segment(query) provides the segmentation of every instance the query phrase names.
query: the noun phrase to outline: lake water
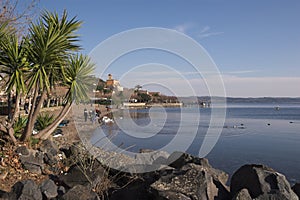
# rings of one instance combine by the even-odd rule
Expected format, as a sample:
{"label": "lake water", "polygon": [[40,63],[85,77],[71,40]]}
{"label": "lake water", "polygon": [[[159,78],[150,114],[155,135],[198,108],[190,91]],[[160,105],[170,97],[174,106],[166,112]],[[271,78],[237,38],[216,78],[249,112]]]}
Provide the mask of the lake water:
{"label": "lake water", "polygon": [[[274,109],[274,105],[257,105],[253,104],[243,105],[234,104],[236,105],[229,105],[226,110],[226,119],[220,136],[216,144],[207,156],[212,166],[231,174],[244,164],[254,163],[267,165],[284,174],[291,183],[300,182],[300,105],[282,105],[279,110]],[[101,130],[107,135],[114,135],[111,140],[115,145],[132,152],[138,152],[140,148],[153,149],[161,149],[171,152],[184,149],[189,153],[197,156],[206,134],[210,123],[211,115],[211,108],[194,108],[170,108],[131,110],[126,115],[126,112],[121,112],[114,116],[118,122],[111,125],[102,125]],[[96,131],[92,140],[97,141],[98,135]],[[164,149],[168,144],[170,148]]]}

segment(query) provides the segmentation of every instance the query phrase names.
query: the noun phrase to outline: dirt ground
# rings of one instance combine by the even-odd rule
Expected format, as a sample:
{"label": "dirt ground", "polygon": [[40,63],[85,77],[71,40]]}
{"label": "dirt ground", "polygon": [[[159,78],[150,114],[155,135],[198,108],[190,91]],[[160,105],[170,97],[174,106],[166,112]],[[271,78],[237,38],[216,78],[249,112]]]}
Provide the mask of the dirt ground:
{"label": "dirt ground", "polygon": [[[10,144],[6,144],[0,147],[0,158],[1,156],[0,165],[0,190],[6,191],[8,192],[15,183],[22,180],[31,179],[39,183],[46,179],[51,172],[45,172],[41,175],[35,174],[23,169],[16,153],[15,152],[16,147]],[[98,122],[92,123],[89,119],[86,123],[84,120],[84,110],[85,108],[89,111],[96,108],[100,110],[103,116],[108,113],[105,106],[101,105],[74,105],[69,113],[65,119],[70,121],[66,127],[61,127],[62,131],[62,136],[56,137],[50,136],[49,139],[54,141],[60,147],[64,147],[69,146],[81,140],[78,134],[78,130],[82,134],[88,134],[94,130],[100,124]],[[55,115],[59,114],[61,107],[52,107],[50,108],[46,108],[41,112],[47,112]],[[27,144],[20,143],[18,146]],[[35,146],[31,148],[36,148]],[[0,116],[1,117],[5,116]]]}

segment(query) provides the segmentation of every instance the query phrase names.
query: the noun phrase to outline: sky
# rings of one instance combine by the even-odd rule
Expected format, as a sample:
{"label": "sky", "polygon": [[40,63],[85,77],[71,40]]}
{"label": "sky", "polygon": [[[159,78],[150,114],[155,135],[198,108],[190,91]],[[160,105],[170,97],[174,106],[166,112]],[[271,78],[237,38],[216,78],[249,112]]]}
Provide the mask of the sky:
{"label": "sky", "polygon": [[[101,62],[95,61],[100,70],[99,77],[106,79],[108,73],[112,73],[114,78],[119,79],[122,85],[133,88],[137,83],[150,90],[161,90],[166,93],[181,96],[197,95],[202,96],[214,94],[214,89],[219,89],[220,85],[213,85],[218,79],[224,83],[224,95],[232,97],[300,97],[300,0],[161,0],[91,0],[87,1],[79,0],[40,0],[39,6],[41,10],[45,9],[61,13],[65,8],[68,12],[70,17],[77,16],[77,19],[84,21],[82,27],[79,31],[83,53],[95,56],[95,48],[113,36],[129,30],[147,27],[154,27],[174,30],[192,40],[200,44],[203,49],[200,59],[210,58],[220,75],[216,74],[216,70],[208,70],[204,67],[199,73],[192,64],[183,58],[173,53],[158,49],[143,49],[132,51],[120,56],[107,66],[98,66]],[[133,36],[130,41],[125,40],[119,44],[114,45],[116,52],[124,46],[131,45]],[[188,52],[189,48],[185,44],[179,43],[177,44]],[[97,60],[102,60],[105,54],[96,55]],[[144,38],[153,36],[145,34]]]}

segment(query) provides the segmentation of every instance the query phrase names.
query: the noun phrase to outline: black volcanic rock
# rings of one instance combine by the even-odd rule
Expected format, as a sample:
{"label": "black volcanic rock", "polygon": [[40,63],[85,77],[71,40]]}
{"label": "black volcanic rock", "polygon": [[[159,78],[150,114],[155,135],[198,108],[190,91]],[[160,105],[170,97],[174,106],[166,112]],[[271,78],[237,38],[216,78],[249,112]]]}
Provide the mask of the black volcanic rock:
{"label": "black volcanic rock", "polygon": [[178,152],[173,152],[169,157],[167,162],[171,164],[168,165],[175,168],[175,169],[179,169],[186,165],[186,164],[191,163],[202,166],[203,167],[210,171],[209,172],[214,178],[214,179],[219,181],[225,185],[227,181],[229,176],[224,172],[220,170],[216,169],[211,166],[206,158],[202,158],[196,157],[186,153]]}
{"label": "black volcanic rock", "polygon": [[171,200],[180,199],[193,199],[222,200],[226,200],[231,198],[229,192],[219,179],[211,174],[212,170],[206,166],[197,165],[192,163],[188,164],[184,165],[181,169],[177,170],[170,174],[163,175],[159,180],[155,182],[151,185],[151,189],[156,199],[167,199]]}
{"label": "black volcanic rock", "polygon": [[234,196],[232,200],[252,200],[252,199],[247,189],[243,189],[241,190]]}
{"label": "black volcanic rock", "polygon": [[39,149],[44,153],[44,160],[45,164],[47,164],[51,166],[55,165],[58,162],[57,157],[58,151],[59,153],[59,149],[58,147],[53,141],[49,140],[44,140],[41,145]]}
{"label": "black volcanic rock", "polygon": [[173,152],[168,158],[167,162],[169,163],[169,166],[173,167],[177,169],[178,169],[189,163],[193,163],[195,164],[204,166],[209,168],[211,167],[207,159],[203,158],[196,157],[186,153],[180,152]]}
{"label": "black volcanic rock", "polygon": [[24,200],[28,199],[33,200],[42,200],[42,194],[38,185],[32,180],[26,180],[18,182],[13,186],[12,190],[9,195],[9,199],[13,199]]}
{"label": "black volcanic rock", "polygon": [[292,190],[296,193],[299,198],[300,198],[300,183],[296,183],[292,188]]}
{"label": "black volcanic rock", "polygon": [[45,181],[41,183],[40,188],[41,191],[44,196],[48,199],[50,199],[56,197],[58,194],[58,188],[55,183],[50,179],[49,179],[45,180]]}
{"label": "black volcanic rock", "polygon": [[61,199],[66,200],[97,200],[99,199],[96,193],[91,190],[90,187],[81,185],[77,185],[71,189],[65,194],[63,195]]}
{"label": "black volcanic rock", "polygon": [[0,190],[0,199],[3,200],[8,200],[10,196],[10,193]]}
{"label": "black volcanic rock", "polygon": [[24,169],[26,169],[33,173],[40,174],[41,174],[44,167],[44,154],[41,152],[36,150],[28,149],[28,154],[25,155],[21,154],[20,155],[20,161]]}
{"label": "black volcanic rock", "polygon": [[29,155],[29,151],[27,147],[25,146],[21,146],[19,147],[14,151],[20,155],[25,155],[23,156]]}
{"label": "black volcanic rock", "polygon": [[67,187],[71,188],[77,185],[83,185],[88,186],[86,185],[95,186],[101,182],[104,176],[105,176],[106,179],[107,174],[105,169],[103,167],[99,166],[96,167],[91,169],[87,169],[86,171],[83,171],[83,169],[76,165],[74,165],[68,170],[67,174],[66,174],[59,176],[59,180],[64,183]]}
{"label": "black volcanic rock", "polygon": [[250,195],[252,199],[263,200],[263,199],[282,200],[298,200],[298,198],[291,188],[284,175],[281,174],[270,168],[263,165],[244,165],[236,171],[232,177],[231,182],[231,192],[234,197],[244,188],[248,190]]}
{"label": "black volcanic rock", "polygon": [[53,141],[49,140],[44,140],[43,142],[42,140],[41,146],[39,148],[42,152],[47,153],[51,153],[49,154],[55,155],[59,152],[59,148],[58,147]]}
{"label": "black volcanic rock", "polygon": [[[136,158],[145,164],[128,165],[131,170],[125,171],[114,169],[107,170],[99,161],[95,161],[92,166],[89,159],[85,162],[79,162],[71,167],[65,175],[51,175],[38,186],[34,181],[30,180],[19,181],[12,187],[11,192],[0,191],[0,199],[31,199],[35,200],[50,199],[64,199],[68,200],[85,199],[95,200],[100,198],[95,191],[105,195],[106,199],[115,200],[121,199],[142,200],[253,200],[299,200],[300,188],[300,183],[296,184],[291,188],[284,175],[277,172],[273,169],[263,165],[245,165],[238,169],[232,177],[230,185],[230,193],[227,184],[228,174],[220,170],[213,168],[205,158],[199,158],[186,153],[174,152],[168,158],[164,153],[144,154]],[[43,163],[44,155],[49,154],[55,156],[59,151],[57,147],[50,141],[43,144],[39,151],[25,148],[27,147],[18,148],[17,152],[24,167],[33,167],[39,174],[43,167],[48,167],[47,163]],[[149,169],[154,168],[152,164],[156,163],[162,167],[153,171],[138,173],[138,172]]]}
{"label": "black volcanic rock", "polygon": [[169,156],[170,155],[166,152],[162,151],[155,151],[147,152],[143,151],[143,153],[136,154],[135,159],[137,164],[150,164],[165,165]]}
{"label": "black volcanic rock", "polygon": [[148,200],[152,200],[154,199],[154,195],[148,190],[149,188],[149,184],[148,180],[142,179],[137,179],[133,180],[128,180],[126,184],[119,185],[122,187],[115,188],[109,193],[111,193],[108,199],[110,200],[129,199]]}

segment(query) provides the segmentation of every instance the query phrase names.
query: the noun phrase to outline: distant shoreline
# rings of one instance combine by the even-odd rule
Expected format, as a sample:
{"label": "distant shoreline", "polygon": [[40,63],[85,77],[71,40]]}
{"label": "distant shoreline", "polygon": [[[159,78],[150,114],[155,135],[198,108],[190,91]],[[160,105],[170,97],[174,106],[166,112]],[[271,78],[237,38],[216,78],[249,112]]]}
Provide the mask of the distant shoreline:
{"label": "distant shoreline", "polygon": [[138,108],[142,108],[159,107],[182,107],[183,105],[183,103],[153,103],[149,104],[145,103],[124,103],[122,107],[120,108],[124,109],[128,109],[133,108],[133,109]]}

